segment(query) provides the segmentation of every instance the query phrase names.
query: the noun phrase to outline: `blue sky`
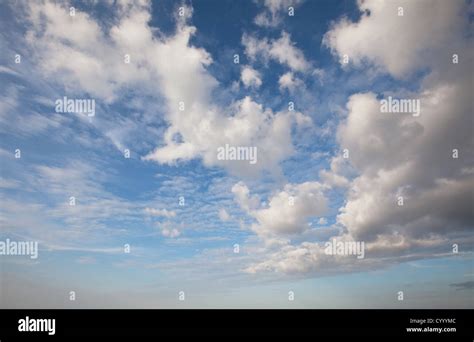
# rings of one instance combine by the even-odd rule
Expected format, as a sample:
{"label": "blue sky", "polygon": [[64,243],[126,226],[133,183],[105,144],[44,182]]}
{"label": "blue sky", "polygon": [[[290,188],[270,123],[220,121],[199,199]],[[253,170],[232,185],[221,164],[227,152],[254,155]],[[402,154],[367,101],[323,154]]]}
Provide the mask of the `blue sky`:
{"label": "blue sky", "polygon": [[[473,307],[473,192],[472,77],[472,2],[460,1],[335,1],[311,0],[225,1],[199,0],[190,2],[160,1],[79,1],[55,3],[5,2],[1,4],[0,105],[0,216],[2,240],[39,241],[39,258],[1,255],[3,307],[185,307],[406,308]],[[380,113],[379,101],[389,96],[421,100],[421,117],[405,113]],[[365,257],[326,255],[323,244],[333,239],[365,243]],[[219,160],[215,151],[224,144],[257,148],[258,162]],[[56,112],[55,101],[63,98],[95,100],[95,114]],[[69,301],[69,291],[77,292],[77,301]],[[178,301],[179,290],[186,293],[186,301]],[[400,195],[405,201],[403,208],[396,204]],[[404,301],[397,300],[398,291],[404,291]],[[452,149],[459,150],[459,158],[452,158]],[[295,293],[295,300],[288,301],[289,290]],[[15,149],[21,149],[21,158],[15,158]],[[295,16],[287,15],[291,5]],[[72,195],[77,205],[70,205]]]}

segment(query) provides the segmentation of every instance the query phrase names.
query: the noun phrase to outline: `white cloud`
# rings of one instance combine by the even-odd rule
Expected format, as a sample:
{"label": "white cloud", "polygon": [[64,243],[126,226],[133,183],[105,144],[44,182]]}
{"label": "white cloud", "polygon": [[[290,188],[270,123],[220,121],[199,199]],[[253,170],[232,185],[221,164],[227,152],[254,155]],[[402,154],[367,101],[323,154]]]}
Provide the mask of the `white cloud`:
{"label": "white cloud", "polygon": [[[460,17],[464,2],[425,1],[409,2],[383,2],[370,0],[359,2],[359,6],[366,12],[358,23],[350,23],[346,18],[334,24],[324,41],[339,57],[347,53],[357,67],[368,61],[376,66],[376,71],[388,72],[396,77],[403,77],[422,68],[432,68],[431,72],[422,79],[420,87],[416,92],[395,90],[401,97],[420,99],[422,114],[418,117],[407,114],[380,113],[380,101],[375,93],[360,93],[352,95],[347,102],[348,115],[337,127],[337,140],[340,150],[348,148],[350,157],[344,161],[340,155],[333,157],[329,170],[322,170],[319,174],[324,185],[347,188],[346,199],[337,218],[338,238],[351,241],[364,241],[366,245],[365,259],[356,263],[352,259],[330,258],[322,253],[321,246],[315,243],[286,244],[246,269],[251,273],[267,271],[286,273],[324,272],[330,269],[341,271],[377,267],[405,260],[450,255],[454,243],[461,244],[468,249],[474,244],[472,236],[474,179],[473,174],[465,171],[472,169],[474,161],[473,126],[465,123],[472,122],[472,75],[470,62],[452,64],[450,51],[455,51],[466,61],[472,60],[472,39],[462,34],[467,15]],[[404,6],[405,17],[397,17],[397,6]],[[463,152],[456,160],[452,156],[453,147]],[[399,196],[403,196],[405,205],[399,206],[397,202]],[[274,227],[274,221],[270,223],[264,226]]]}
{"label": "white cloud", "polygon": [[[69,9],[64,6],[50,2],[40,3],[28,3],[28,18],[32,25],[26,34],[26,39],[34,51],[39,69],[46,76],[54,76],[73,90],[86,92],[112,103],[117,96],[117,92],[128,82],[132,84],[147,78],[147,72],[133,64],[128,68],[124,68],[123,56],[126,52],[117,48],[114,43],[109,41],[95,20],[85,13],[78,10],[73,18],[69,14]],[[142,17],[138,18],[138,12],[134,12],[135,16],[131,15],[131,18],[124,18],[124,23],[133,20],[148,20]],[[116,28],[112,28],[111,32],[113,37]],[[75,63],[69,63],[72,59]]]}
{"label": "white cloud", "polygon": [[331,161],[329,170],[322,170],[319,172],[319,176],[326,185],[334,187],[339,187],[343,188],[349,186],[350,182],[346,174],[347,172],[347,165],[345,161],[341,155],[332,158]]}
{"label": "white cloud", "polygon": [[[327,213],[327,200],[323,192],[329,186],[347,188],[347,197],[337,218],[344,238],[364,239],[371,255],[433,255],[436,248],[448,249],[452,242],[472,243],[468,236],[474,220],[472,211],[473,175],[473,154],[472,123],[472,39],[462,35],[467,21],[459,17],[465,5],[462,1],[401,1],[396,3],[367,0],[358,3],[365,12],[357,23],[343,19],[333,25],[323,41],[339,57],[347,53],[354,66],[374,65],[377,71],[387,72],[398,78],[430,67],[431,71],[411,97],[421,98],[421,117],[381,114],[377,94],[363,93],[352,95],[347,104],[347,116],[337,129],[338,147],[350,149],[349,164],[358,174],[351,180],[339,155],[333,158],[329,170],[320,171],[321,183],[288,184],[269,198],[268,206],[262,205],[258,196],[252,195],[245,183],[237,183],[232,189],[237,202],[255,222],[250,228],[269,245],[279,245],[281,249],[262,262],[249,267],[249,271],[308,272],[331,264],[323,262],[318,244],[307,242],[291,245],[285,236],[300,237],[308,231],[307,221]],[[275,112],[249,97],[235,101],[228,109],[218,105],[210,96],[218,83],[206,69],[212,62],[212,56],[205,50],[192,45],[191,38],[197,29],[188,24],[192,10],[178,20],[176,32],[167,36],[149,26],[150,8],[146,5],[121,5],[110,29],[100,26],[89,14],[78,12],[72,20],[66,7],[50,3],[33,3],[28,4],[30,25],[26,36],[33,58],[44,75],[59,80],[69,90],[83,92],[109,103],[116,101],[129,86],[148,94],[161,94],[165,100],[164,118],[169,126],[159,147],[144,158],[165,164],[174,164],[181,160],[201,158],[206,166],[220,166],[242,176],[265,170],[279,170],[279,163],[293,153],[291,137],[292,123],[302,124],[310,119],[301,113]],[[63,168],[48,166],[37,167],[38,178],[31,182],[35,189],[44,188],[64,202],[64,193],[76,194],[83,210],[71,216],[65,203],[47,211],[49,216],[62,219],[73,228],[91,225],[91,230],[100,227],[102,219],[118,216],[129,217],[144,208],[121,200],[97,186],[98,181],[84,175],[90,172],[102,178],[103,174],[81,164],[73,164]],[[241,37],[249,60],[274,60],[292,70],[280,78],[280,87],[292,90],[299,84],[295,73],[308,71],[312,66],[291,40],[289,33],[283,32],[279,39],[261,39],[248,35]],[[244,163],[217,160],[216,148],[225,144],[258,147],[258,163],[254,166]],[[20,225],[10,217],[23,219],[18,205],[8,200],[5,204],[11,232]],[[169,224],[161,225],[161,235],[177,238],[181,232]],[[111,129],[108,135],[120,147],[120,137],[125,131]],[[262,79],[251,72],[246,85],[259,87]],[[149,214],[173,217],[173,212],[149,208]],[[52,124],[33,116],[35,125],[41,129]],[[461,62],[458,66],[451,63],[452,52],[459,53]],[[31,205],[31,210],[40,218],[43,207]],[[270,13],[277,13],[279,6],[269,0]],[[398,208],[395,198],[404,195],[405,205]],[[452,148],[459,148],[460,158],[452,159]],[[53,233],[62,238],[66,234],[54,226]],[[397,8],[400,4],[404,9],[404,17],[397,16]],[[123,56],[129,52],[132,63],[124,64]],[[34,220],[24,220],[23,227],[34,226]],[[4,113],[11,108],[5,104],[0,113]],[[228,217],[219,211],[220,219]],[[290,206],[290,196],[296,200]],[[180,101],[185,108],[179,111]]]}
{"label": "white cloud", "polygon": [[225,210],[227,209],[221,208],[219,211],[219,219],[222,221],[228,221],[232,218],[231,217],[227,211]]}
{"label": "white cloud", "polygon": [[[337,136],[341,148],[347,148],[350,153],[349,162],[359,175],[349,184],[348,198],[338,217],[338,222],[345,227],[351,236],[371,243],[374,250],[390,245],[389,241],[399,241],[391,247],[384,248],[386,254],[392,249],[398,252],[407,251],[426,253],[426,249],[444,246],[447,251],[454,238],[465,239],[474,219],[473,209],[474,177],[462,170],[472,167],[474,158],[473,125],[466,125],[472,118],[470,67],[467,62],[454,66],[444,44],[449,39],[449,46],[457,46],[459,54],[467,58],[472,55],[470,38],[463,38],[461,26],[465,23],[458,16],[463,5],[459,2],[405,2],[398,4],[404,6],[405,17],[397,17],[395,3],[366,1],[360,4],[363,9],[369,9],[371,14],[363,16],[359,23],[349,25],[345,20],[337,24],[329,34],[331,44],[340,51],[347,50],[343,45],[350,40],[355,58],[366,58],[394,75],[399,76],[420,66],[431,66],[434,70],[423,79],[420,90],[414,93],[400,92],[403,97],[419,99],[421,104],[421,113],[419,117],[406,114],[381,113],[379,100],[374,93],[361,93],[352,95],[347,103],[348,117],[339,125]],[[373,24],[388,31],[378,35],[367,34]],[[434,56],[446,56],[445,61],[435,57],[424,59],[420,51],[431,51]],[[451,152],[455,148],[463,152],[463,157],[454,160]],[[404,197],[404,204],[401,208],[396,203],[399,196]],[[408,20],[415,17],[420,20]]]}
{"label": "white cloud", "polygon": [[167,221],[168,222],[161,223],[157,223],[157,227],[160,229],[162,236],[169,238],[176,238],[180,236],[181,235],[181,231],[171,222]]}
{"label": "white cloud", "polygon": [[287,72],[280,77],[278,83],[279,81],[279,86],[280,90],[288,89],[291,93],[292,92],[298,87],[302,85],[303,85],[303,83],[300,79],[296,78],[292,72]]}
{"label": "white cloud", "polygon": [[[302,243],[293,245],[284,245],[277,249],[269,252],[264,260],[251,263],[245,270],[248,273],[256,273],[269,272],[283,274],[297,275],[306,274],[320,275],[336,274],[340,272],[353,270],[355,268],[361,270],[366,269],[372,269],[380,266],[387,261],[360,259],[353,255],[335,255],[327,254],[325,243],[307,242]],[[349,241],[344,237],[340,237],[336,241],[340,242]]]}
{"label": "white cloud", "polygon": [[241,76],[241,80],[244,85],[248,88],[248,87],[252,87],[259,88],[262,84],[260,73],[251,67],[247,66],[242,67]]}
{"label": "white cloud", "polygon": [[[0,177],[0,189],[11,189],[20,188],[18,187],[22,184],[21,183],[13,179],[7,179],[2,177],[1,179]],[[1,151],[0,154],[1,156]]]}
{"label": "white cloud", "polygon": [[291,5],[294,9],[304,1],[300,0],[264,0],[263,2],[265,9],[255,17],[254,21],[256,25],[264,27],[277,27],[282,22],[284,15],[288,15],[288,9]]}
{"label": "white cloud", "polygon": [[280,38],[272,40],[264,39],[259,39],[253,36],[246,34],[243,35],[242,40],[242,44],[244,45],[246,54],[251,60],[255,60],[259,55],[265,59],[263,60],[273,59],[281,64],[286,65],[293,71],[304,72],[310,68],[310,64],[306,59],[302,51],[296,47],[288,33],[283,31]]}
{"label": "white cloud", "polygon": [[175,228],[163,228],[162,231],[162,235],[169,238],[175,238],[180,236],[180,231]]}
{"label": "white cloud", "polygon": [[[157,93],[163,96],[166,105],[161,108],[168,127],[158,148],[146,155],[144,159],[170,165],[200,157],[206,166],[218,166],[225,167],[234,174],[254,175],[266,169],[278,174],[278,163],[292,153],[291,132],[292,123],[303,118],[301,113],[273,112],[257,103],[249,97],[235,101],[229,108],[223,108],[210,98],[218,83],[205,68],[212,63],[212,58],[206,50],[192,45],[189,41],[196,31],[195,27],[188,24],[192,12],[192,8],[186,8],[186,16],[177,18],[176,33],[167,36],[149,26],[150,6],[146,4],[122,4],[113,12],[117,17],[111,29],[101,26],[88,14],[78,11],[75,17],[71,18],[66,7],[51,3],[30,3],[28,7],[31,26],[27,34],[27,39],[38,62],[37,66],[46,77],[57,76],[56,79],[77,91],[87,93],[109,103],[118,100],[121,94],[131,88],[156,97]],[[285,32],[281,39],[272,43],[272,56],[301,70],[307,63],[301,53],[290,44],[289,37]],[[247,162],[217,160],[217,148],[225,145],[258,147],[258,163],[252,166]],[[94,122],[98,122],[106,130],[105,134],[119,150],[125,148],[124,137],[143,126],[128,125],[122,119],[113,124],[100,120],[100,112]],[[261,78],[250,69],[243,69],[243,83],[257,87],[261,85]],[[126,64],[123,57],[130,54],[130,63]]]}
{"label": "white cloud", "polygon": [[323,192],[324,188],[319,182],[307,182],[300,184],[287,184],[282,191],[276,193],[268,200],[268,206],[263,207],[259,205],[258,197],[249,195],[249,189],[242,183],[237,183],[232,189],[238,204],[251,216],[256,219],[257,223],[252,225],[252,229],[260,236],[264,238],[272,238],[284,235],[298,234],[304,232],[307,228],[307,222],[309,218],[316,216],[321,216],[327,212],[327,200]]}
{"label": "white cloud", "polygon": [[15,76],[21,76],[21,74],[16,71],[11,69],[11,68],[1,65],[0,66],[0,73],[2,73]]}
{"label": "white cloud", "polygon": [[[472,165],[470,154],[473,148],[472,129],[464,125],[470,114],[468,92],[459,84],[453,89],[442,87],[427,93],[422,99],[424,107],[422,116],[417,120],[410,116],[401,117],[385,116],[379,111],[379,103],[373,94],[355,94],[348,103],[349,113],[347,121],[340,126],[338,134],[342,146],[348,148],[351,153],[350,163],[362,174],[351,183],[349,200],[339,216],[339,221],[356,237],[370,240],[381,234],[392,234],[396,232],[412,236],[428,236],[432,234],[446,235],[452,233],[466,231],[472,218],[472,193],[474,189],[474,180],[472,175],[462,175],[463,166]],[[462,160],[452,159],[452,146],[456,146],[466,154]],[[397,196],[403,196],[405,203],[402,208],[397,207]],[[451,112],[450,118],[446,117],[445,112]]]}
{"label": "white cloud", "polygon": [[144,209],[144,210],[147,215],[161,217],[171,218],[176,216],[176,212],[172,211],[168,211],[167,209],[162,209],[148,208],[148,207]]}
{"label": "white cloud", "polygon": [[321,225],[326,225],[328,222],[326,218],[322,217],[320,219],[319,217],[318,224]]}
{"label": "white cloud", "polygon": [[[216,107],[201,111],[192,109],[184,113],[176,114],[172,119],[174,123],[168,130],[165,136],[166,147],[159,147],[144,158],[148,160],[153,160],[163,163],[173,164],[180,160],[187,160],[200,156],[206,166],[220,166],[226,168],[232,173],[240,175],[256,175],[262,170],[269,170],[277,173],[279,169],[278,163],[292,153],[291,131],[292,123],[296,121],[298,114],[294,112],[282,112],[274,113],[269,109],[264,109],[262,105],[255,102],[248,96],[243,99],[235,102],[228,109],[228,116],[221,115]],[[234,146],[243,146],[256,147],[258,152],[258,162],[254,165],[245,160],[239,161],[217,160],[217,148],[227,145]],[[174,133],[179,133],[183,142],[175,143],[172,139]]]}
{"label": "white cloud", "polygon": [[270,254],[268,258],[264,261],[253,263],[244,270],[249,273],[274,272],[287,274],[300,273],[308,273],[312,271],[317,270],[322,263],[321,260],[325,257],[324,250],[319,244],[315,243],[306,242],[298,246],[286,245],[277,251]]}
{"label": "white cloud", "polygon": [[[352,22],[346,18],[335,23],[325,36],[323,42],[336,55],[342,60],[344,55],[348,56],[350,62],[357,66],[363,66],[365,61],[372,63],[395,76],[400,77],[405,76],[417,68],[430,65],[431,61],[435,59],[435,52],[440,50],[453,52],[458,50],[460,39],[451,39],[460,33],[466,21],[462,20],[462,14],[467,12],[465,1],[424,0],[414,1],[407,0],[393,1],[366,0],[357,2],[363,15],[358,22]],[[398,7],[403,7],[403,16],[398,15]],[[448,54],[440,58],[450,58]]]}
{"label": "white cloud", "polygon": [[237,202],[245,211],[249,212],[254,209],[257,208],[260,202],[260,201],[257,195],[249,196],[250,192],[248,188],[243,182],[239,182],[233,186],[231,190],[234,195]]}

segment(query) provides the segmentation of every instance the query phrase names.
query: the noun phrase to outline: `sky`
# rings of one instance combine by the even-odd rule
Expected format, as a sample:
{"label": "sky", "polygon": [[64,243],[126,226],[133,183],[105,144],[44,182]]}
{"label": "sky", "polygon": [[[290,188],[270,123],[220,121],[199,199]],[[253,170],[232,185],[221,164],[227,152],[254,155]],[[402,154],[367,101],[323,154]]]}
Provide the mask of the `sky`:
{"label": "sky", "polygon": [[[0,308],[474,308],[474,236],[473,41],[473,1],[405,0],[296,0],[92,1],[1,1],[0,6],[0,240],[37,242],[39,256],[0,254]],[[255,150],[255,159],[220,158],[218,150],[226,147]],[[382,110],[381,104],[390,98],[418,102],[420,111],[396,109]],[[326,244],[331,242],[360,245],[364,253],[328,253]],[[83,101],[94,105],[89,112],[76,106],[69,111],[57,105],[66,99],[76,104]]]}

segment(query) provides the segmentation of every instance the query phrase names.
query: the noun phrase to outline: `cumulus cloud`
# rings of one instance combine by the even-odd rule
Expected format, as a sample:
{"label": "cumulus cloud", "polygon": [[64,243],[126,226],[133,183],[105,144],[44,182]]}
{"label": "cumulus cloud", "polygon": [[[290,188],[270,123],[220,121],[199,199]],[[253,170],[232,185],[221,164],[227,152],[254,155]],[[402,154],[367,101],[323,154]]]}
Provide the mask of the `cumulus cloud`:
{"label": "cumulus cloud", "polygon": [[264,27],[277,27],[282,21],[284,15],[288,15],[288,10],[290,6],[295,8],[301,4],[304,0],[264,0],[263,3],[265,7],[264,10],[255,17],[254,21],[256,25]]}
{"label": "cumulus cloud", "polygon": [[[370,240],[398,234],[414,238],[424,237],[428,239],[434,234],[444,237],[444,244],[459,233],[471,231],[474,222],[473,205],[474,181],[473,175],[462,171],[473,166],[473,142],[472,127],[466,125],[472,112],[469,96],[468,77],[463,77],[456,83],[438,83],[431,85],[419,95],[423,106],[423,113],[417,120],[410,115],[400,116],[390,114],[386,116],[380,112],[380,105],[374,94],[359,94],[352,96],[348,103],[349,113],[347,120],[339,126],[338,137],[341,144],[351,152],[350,163],[360,174],[351,184],[347,203],[338,217],[339,222],[343,224],[354,237]],[[453,149],[459,149],[464,154],[460,159],[453,158]],[[403,207],[397,206],[397,200],[401,195],[404,199]]]}
{"label": "cumulus cloud", "polygon": [[266,260],[255,263],[246,268],[245,271],[249,273],[272,272],[291,274],[297,273],[301,274],[308,273],[317,269],[325,255],[324,254],[324,250],[319,244],[315,243],[306,242],[299,246],[287,245],[275,252],[270,254],[270,255]]}
{"label": "cumulus cloud", "polygon": [[250,191],[247,186],[243,182],[239,182],[233,186],[231,190],[235,197],[236,202],[240,205],[241,208],[248,212],[252,211],[259,206],[260,200],[258,196],[254,195],[250,197]]}
{"label": "cumulus cloud", "polygon": [[307,222],[309,218],[324,215],[327,211],[327,200],[323,192],[324,188],[319,182],[307,182],[299,184],[286,184],[282,191],[276,192],[268,201],[268,206],[261,206],[257,196],[250,196],[248,187],[241,182],[235,185],[232,189],[236,199],[240,206],[257,221],[251,228],[260,236],[264,238],[272,238],[276,236],[280,236],[303,233],[307,228]]}
{"label": "cumulus cloud", "polygon": [[[357,66],[363,66],[364,62],[368,62],[398,77],[405,76],[420,67],[429,67],[437,51],[456,51],[459,47],[460,39],[451,39],[462,34],[465,23],[461,16],[467,11],[467,3],[462,1],[424,0],[417,1],[403,0],[399,1],[359,0],[358,5],[361,12],[361,17],[359,21],[353,22],[348,19],[343,19],[334,23],[330,31],[326,33],[323,41],[342,62],[344,54],[349,57],[349,62]],[[398,15],[401,7],[404,16]]]}
{"label": "cumulus cloud", "polygon": [[[309,242],[298,244],[287,243],[247,269],[250,273],[266,271],[288,273],[320,272],[332,267],[340,271],[382,266],[394,262],[450,254],[453,243],[462,244],[464,249],[473,248],[472,232],[474,217],[474,179],[472,171],[474,163],[474,139],[472,121],[472,48],[472,39],[464,34],[467,19],[461,16],[465,2],[424,1],[410,2],[385,2],[368,0],[358,2],[363,13],[358,23],[343,19],[335,23],[325,37],[325,44],[339,57],[346,53],[355,67],[372,66],[377,73],[389,73],[395,77],[406,77],[408,73],[428,68],[429,72],[423,77],[418,90],[391,89],[381,94],[366,92],[352,95],[347,102],[347,117],[340,122],[337,129],[337,140],[340,151],[347,149],[350,156],[345,160],[339,154],[332,158],[330,169],[319,172],[324,186],[346,188],[346,199],[339,211],[336,226],[341,229],[333,236],[348,241],[364,241],[366,245],[365,259],[356,263],[351,259],[337,260],[322,253],[320,244]],[[420,116],[398,113],[382,113],[380,98],[394,93],[404,98],[419,99],[421,104]],[[274,231],[282,231],[282,226],[295,227],[288,221],[281,226],[279,222],[265,222],[265,216],[254,212],[253,216],[259,219],[254,228],[268,227]],[[452,51],[456,51],[464,62],[452,64]],[[404,8],[404,17],[397,16],[398,5]],[[460,152],[458,159],[453,157],[453,148]],[[403,196],[403,206],[396,201]]]}
{"label": "cumulus cloud", "polygon": [[348,178],[347,164],[344,159],[340,154],[339,156],[333,157],[331,161],[329,170],[322,170],[318,173],[321,179],[326,185],[333,187],[339,187],[343,188],[349,186],[350,182]]}
{"label": "cumulus cloud", "polygon": [[310,68],[310,64],[306,59],[302,51],[296,47],[292,41],[290,36],[287,32],[283,31],[280,38],[269,40],[265,38],[261,39],[251,35],[244,34],[242,38],[242,43],[245,48],[245,53],[251,60],[255,60],[259,56],[266,60],[271,59],[289,67],[293,71],[304,72]]}
{"label": "cumulus cloud", "polygon": [[[210,97],[219,82],[205,69],[213,62],[211,55],[204,49],[192,45],[190,41],[197,29],[189,23],[193,9],[185,7],[185,16],[177,16],[176,29],[172,35],[164,35],[150,26],[150,5],[146,2],[129,4],[122,3],[115,10],[116,19],[111,27],[101,26],[88,14],[78,11],[74,17],[69,16],[67,7],[52,3],[32,3],[27,5],[31,26],[26,35],[42,73],[47,76],[56,76],[57,80],[109,103],[116,101],[122,93],[132,88],[154,96],[158,93],[164,98],[163,118],[168,127],[157,148],[146,155],[143,159],[174,166],[177,162],[201,158],[206,166],[220,166],[226,168],[233,174],[254,175],[264,170],[278,171],[278,163],[292,153],[291,128],[293,122],[300,123],[303,114],[284,111],[275,113],[259,104],[249,97],[235,101],[230,107],[222,107]],[[272,43],[272,56],[302,71],[307,62],[299,51],[294,49],[286,32],[281,39]],[[227,144],[234,146],[256,147],[258,151],[258,163],[252,165],[244,161],[217,160],[217,149]],[[255,70],[248,67],[242,71],[242,82],[247,86],[259,87],[262,79]],[[109,128],[107,135],[120,150],[125,146],[120,139],[125,133],[121,127]],[[125,62],[126,56],[130,58],[130,63]]]}
{"label": "cumulus cloud", "polygon": [[175,227],[172,223],[167,221],[167,222],[157,224],[161,232],[162,236],[166,237],[167,238],[176,238],[180,236],[181,234],[180,230]]}
{"label": "cumulus cloud", "polygon": [[[279,162],[289,156],[293,151],[291,139],[291,127],[301,113],[293,112],[274,112],[253,101],[251,97],[246,97],[235,102],[228,108],[228,116],[222,116],[216,108],[205,112],[190,110],[188,112],[172,118],[174,125],[170,127],[165,135],[166,146],[159,147],[144,158],[148,160],[154,160],[162,163],[173,164],[180,160],[188,160],[199,155],[206,166],[220,166],[226,168],[232,173],[239,175],[256,175],[262,170],[277,171]],[[258,154],[258,162],[250,165],[248,160],[218,160],[218,148],[227,145],[233,146],[256,147]],[[180,135],[184,142],[177,143],[171,140],[175,133]]]}
{"label": "cumulus cloud", "polygon": [[287,72],[280,77],[278,82],[280,90],[288,89],[291,93],[292,92],[298,87],[302,85],[303,85],[303,83],[300,79],[296,78],[292,72]]}
{"label": "cumulus cloud", "polygon": [[[449,56],[443,61],[432,59],[426,60],[434,70],[423,80],[421,89],[415,93],[404,93],[410,98],[420,99],[422,111],[419,117],[405,114],[381,113],[379,100],[374,93],[361,93],[351,96],[347,104],[348,116],[339,126],[337,136],[340,146],[349,150],[350,154],[349,162],[359,174],[350,184],[346,205],[341,210],[338,220],[354,238],[375,242],[373,247],[392,244],[399,252],[411,250],[415,246],[428,248],[444,244],[447,251],[450,243],[471,231],[474,220],[473,205],[474,177],[461,171],[472,167],[474,158],[473,128],[465,122],[470,122],[473,108],[470,93],[472,81],[469,76],[469,63],[453,65]],[[369,10],[371,14],[364,14],[358,23],[339,22],[328,35],[330,44],[339,51],[347,51],[346,46],[340,47],[347,37],[354,37],[352,49],[354,59],[366,57],[380,68],[398,76],[419,66],[424,59],[416,54],[420,51],[431,50],[442,56],[446,48],[443,44],[448,37],[466,59],[472,58],[468,38],[463,38],[461,27],[463,22],[458,16],[462,2],[409,2],[398,4],[404,6],[404,12],[411,18],[418,17],[421,21],[400,22],[404,17],[397,17],[393,2],[360,2],[361,10]],[[367,42],[359,44],[372,24],[384,28],[388,32],[376,36],[366,34]],[[462,151],[463,156],[457,159],[453,157],[453,148]],[[404,206],[398,206],[397,200],[401,195],[404,199]],[[398,49],[391,49],[385,44],[389,43]],[[425,21],[435,23],[428,27]],[[382,19],[388,25],[380,25]],[[458,29],[455,35],[452,29]],[[397,37],[391,34],[396,31]]]}
{"label": "cumulus cloud", "polygon": [[[62,5],[50,2],[32,2],[27,5],[27,17],[32,25],[26,33],[26,39],[33,51],[40,71],[46,76],[53,76],[59,81],[76,91],[86,92],[107,102],[113,102],[117,97],[117,93],[126,83],[133,84],[148,78],[146,70],[137,66],[137,64],[129,64],[130,68],[124,68],[124,56],[127,52],[119,47],[124,47],[124,43],[134,41],[120,36],[119,32],[125,32],[125,27],[133,33],[139,33],[141,37],[134,43],[134,47],[150,38],[150,34],[142,30],[137,29],[139,23],[144,23],[150,19],[149,14],[136,8],[117,25],[111,28],[112,41],[108,40],[98,23],[86,13],[77,11],[74,17],[69,15],[69,9]],[[75,63],[69,63],[72,59]]]}
{"label": "cumulus cloud", "polygon": [[251,67],[247,66],[242,67],[241,76],[241,80],[244,85],[248,88],[248,87],[252,87],[259,88],[262,84],[260,73]]}
{"label": "cumulus cloud", "polygon": [[[381,266],[387,261],[358,259],[356,256],[340,255],[331,255],[326,252],[326,247],[324,243],[310,242],[303,242],[299,244],[286,244],[275,250],[270,251],[265,259],[261,261],[253,263],[245,268],[245,272],[253,274],[257,273],[268,272],[290,275],[313,274],[325,275],[362,269],[367,270],[376,268]],[[336,241],[341,242],[346,240],[343,236]]]}
{"label": "cumulus cloud", "polygon": [[[338,189],[346,195],[337,217],[338,238],[367,241],[367,259],[391,256],[395,258],[428,256],[450,249],[450,244],[462,241],[463,247],[472,245],[474,174],[474,150],[472,120],[472,38],[464,33],[470,28],[465,1],[402,1],[396,2],[367,0],[358,2],[362,15],[355,23],[346,18],[335,22],[325,36],[324,43],[338,59],[348,54],[351,67],[370,66],[377,72],[399,78],[426,73],[421,82],[410,90],[386,89],[388,93],[419,99],[421,104],[420,117],[380,112],[380,98],[387,94],[367,92],[354,94],[348,99],[346,115],[338,126],[336,140],[338,150],[347,149],[351,156],[345,161],[339,155],[332,158],[329,169],[319,171],[320,181],[288,185],[270,195],[267,206],[241,181],[231,189],[238,204],[254,221],[250,228],[268,245],[278,245],[279,249],[248,268],[249,272],[272,271],[288,273],[309,272],[334,265],[342,269],[348,265],[322,254],[321,248],[316,242],[294,242],[289,239],[304,237],[309,228],[307,223],[326,216],[329,204],[324,191]],[[176,30],[168,36],[150,26],[150,7],[147,2],[121,3],[114,11],[115,18],[107,25],[100,25],[93,17],[79,11],[71,18],[66,7],[55,3],[31,2],[26,5],[29,23],[26,38],[38,68],[44,76],[61,82],[67,90],[81,91],[110,105],[131,88],[162,98],[165,106],[159,109],[167,125],[163,138],[144,159],[170,165],[200,157],[206,166],[220,166],[237,175],[253,175],[264,170],[274,172],[279,169],[279,163],[293,154],[291,127],[312,121],[302,113],[271,110],[250,97],[235,100],[229,107],[220,106],[211,95],[220,83],[206,70],[214,61],[205,49],[192,45],[196,28],[190,24],[193,9],[186,7],[184,17],[176,17]],[[135,207],[108,194],[100,196],[95,183],[87,179],[82,187],[72,187],[70,179],[81,178],[76,174],[78,167],[73,165],[68,171],[46,166],[39,168],[37,182],[47,184],[53,193],[63,196],[65,190],[90,196],[92,205],[80,215],[99,226],[102,217],[140,212],[144,206]],[[291,40],[290,35],[284,30],[279,38],[269,39],[243,34],[242,43],[251,62],[261,58],[264,62],[275,61],[291,69],[279,78],[279,88],[294,91],[300,84],[299,76],[312,70],[311,64]],[[225,144],[258,148],[258,163],[254,166],[245,161],[217,160],[217,149]],[[267,13],[256,18],[257,25],[273,26],[283,9],[288,6],[288,1],[266,1]],[[261,75],[249,66],[242,68],[241,81],[247,87],[261,87]],[[180,230],[168,223],[159,226],[162,236],[173,238],[180,236]],[[151,216],[175,217],[175,212],[146,207],[145,212]],[[108,135],[117,141],[124,132],[112,130]],[[63,215],[64,207],[59,206],[48,214]],[[459,54],[460,63],[455,65],[450,61],[453,53]],[[228,213],[222,209],[218,216],[223,220],[228,219]],[[399,196],[404,197],[404,206],[396,205]],[[69,222],[78,225],[84,222],[68,217]],[[459,158],[452,158],[453,149],[459,150]],[[319,69],[312,74],[319,78],[323,74]],[[398,16],[398,7],[403,7],[403,16]],[[130,56],[130,63],[123,62],[126,55]],[[43,182],[50,178],[61,183]]]}

